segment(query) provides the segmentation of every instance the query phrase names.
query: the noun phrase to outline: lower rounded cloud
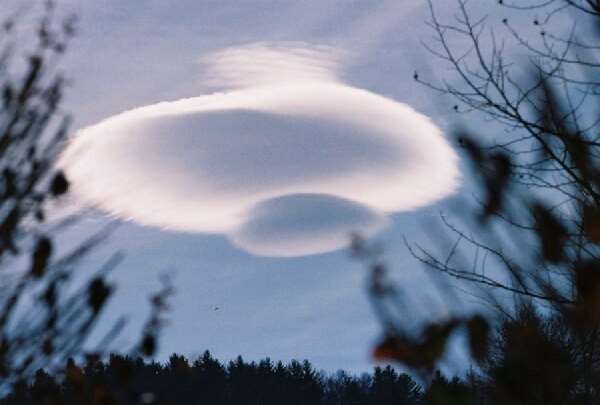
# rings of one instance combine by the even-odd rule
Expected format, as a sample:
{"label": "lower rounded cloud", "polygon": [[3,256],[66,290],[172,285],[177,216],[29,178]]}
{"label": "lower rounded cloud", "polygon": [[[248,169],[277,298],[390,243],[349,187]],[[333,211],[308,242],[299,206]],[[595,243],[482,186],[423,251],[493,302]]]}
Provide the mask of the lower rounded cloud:
{"label": "lower rounded cloud", "polygon": [[230,240],[236,245],[256,255],[285,257],[286,256],[299,256],[336,250],[347,245],[350,234],[357,232],[366,237],[373,235],[387,226],[389,222],[388,218],[382,213],[355,202],[334,196],[321,194],[293,194],[262,201],[254,206],[246,212],[247,219],[228,235]]}
{"label": "lower rounded cloud", "polygon": [[385,214],[415,209],[446,197],[456,189],[459,179],[456,155],[438,128],[426,117],[404,104],[343,83],[337,76],[338,62],[329,51],[254,45],[215,54],[211,72],[219,72],[232,89],[224,92],[146,106],[124,112],[80,131],[68,147],[61,161],[72,181],[75,196],[121,218],[133,220],[141,224],[180,231],[224,234],[240,247],[255,254],[273,256],[296,256],[326,252],[342,247],[353,230],[370,236],[386,224]]}

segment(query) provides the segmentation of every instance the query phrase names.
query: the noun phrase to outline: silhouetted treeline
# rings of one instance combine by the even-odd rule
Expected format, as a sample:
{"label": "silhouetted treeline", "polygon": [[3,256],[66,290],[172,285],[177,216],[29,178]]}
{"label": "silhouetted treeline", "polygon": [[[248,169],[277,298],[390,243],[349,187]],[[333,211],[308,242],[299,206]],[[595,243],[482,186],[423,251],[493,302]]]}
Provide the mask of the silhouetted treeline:
{"label": "silhouetted treeline", "polygon": [[[432,392],[424,392],[420,385],[407,374],[397,372],[391,367],[376,367],[372,374],[364,374],[357,376],[341,371],[331,375],[318,371],[307,361],[292,361],[286,364],[265,359],[258,362],[246,362],[241,357],[224,364],[212,357],[208,351],[194,361],[175,354],[164,364],[126,356],[112,355],[105,361],[91,357],[82,365],[70,360],[65,372],[58,375],[51,375],[42,370],[38,371],[30,383],[20,383],[11,394],[0,401],[0,405],[38,404],[42,405],[67,404],[168,404],[183,405],[202,404],[287,405],[348,404],[407,405],[428,403],[425,398]],[[464,392],[467,386],[458,379],[449,382],[438,372],[429,390],[444,392],[444,398],[449,398],[447,392]]]}

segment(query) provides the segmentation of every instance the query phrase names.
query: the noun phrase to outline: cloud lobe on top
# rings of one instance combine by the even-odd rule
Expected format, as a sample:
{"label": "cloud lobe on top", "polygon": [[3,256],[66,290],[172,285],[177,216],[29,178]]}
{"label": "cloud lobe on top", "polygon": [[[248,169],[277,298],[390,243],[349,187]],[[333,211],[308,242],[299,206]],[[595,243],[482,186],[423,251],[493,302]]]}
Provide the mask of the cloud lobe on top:
{"label": "cloud lobe on top", "polygon": [[219,233],[226,235],[237,245],[255,254],[273,256],[307,255],[337,249],[347,244],[349,230],[372,235],[387,225],[384,214],[414,209],[434,202],[452,193],[458,184],[457,157],[437,127],[426,117],[406,105],[365,90],[346,85],[339,79],[340,53],[326,48],[271,46],[261,44],[223,50],[206,59],[210,81],[228,91],[141,107],[119,114],[80,131],[69,146],[62,160],[73,183],[74,193],[82,199],[118,216],[147,225],[188,232]]}
{"label": "cloud lobe on top", "polygon": [[334,82],[338,80],[338,72],[341,62],[345,55],[338,49],[325,46],[307,46],[300,44],[293,46],[289,44],[274,44],[257,43],[244,46],[228,48],[213,53],[200,60],[206,67],[204,74],[204,81],[208,84],[224,88],[238,88],[264,86],[292,81],[325,82]]}

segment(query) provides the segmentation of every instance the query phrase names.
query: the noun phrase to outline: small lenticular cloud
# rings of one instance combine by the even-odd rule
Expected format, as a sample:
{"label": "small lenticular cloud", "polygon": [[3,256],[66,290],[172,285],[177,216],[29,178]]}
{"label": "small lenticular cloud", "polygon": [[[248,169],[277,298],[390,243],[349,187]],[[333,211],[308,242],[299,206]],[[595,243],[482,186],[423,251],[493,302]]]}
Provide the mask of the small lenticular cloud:
{"label": "small lenticular cloud", "polygon": [[229,236],[233,243],[252,253],[259,255],[292,257],[331,251],[347,245],[351,234],[360,228],[363,237],[369,237],[387,226],[390,220],[382,213],[350,200],[324,194],[291,194],[262,201],[249,209],[246,213],[247,220],[243,221]]}
{"label": "small lenticular cloud", "polygon": [[271,46],[262,44],[223,50],[205,59],[211,84],[217,84],[229,91],[141,107],[119,114],[80,131],[68,147],[62,160],[78,197],[115,215],[146,225],[187,232],[224,234],[238,246],[254,254],[270,256],[299,256],[335,250],[346,245],[350,231],[371,235],[387,226],[385,214],[415,209],[442,199],[455,191],[459,180],[456,155],[440,131],[428,118],[402,103],[345,84],[339,79],[340,53],[326,48]]}

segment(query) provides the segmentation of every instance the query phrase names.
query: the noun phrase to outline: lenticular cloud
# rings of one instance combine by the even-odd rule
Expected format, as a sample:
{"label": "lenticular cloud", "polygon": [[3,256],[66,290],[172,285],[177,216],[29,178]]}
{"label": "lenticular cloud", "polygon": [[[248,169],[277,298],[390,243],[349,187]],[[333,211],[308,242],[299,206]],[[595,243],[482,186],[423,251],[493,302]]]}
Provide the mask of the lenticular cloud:
{"label": "lenticular cloud", "polygon": [[458,182],[457,157],[437,127],[426,117],[404,104],[346,84],[339,77],[339,53],[327,48],[254,45],[223,50],[206,59],[208,81],[227,91],[146,106],[124,112],[80,131],[68,147],[62,161],[73,183],[73,191],[78,197],[115,215],[146,225],[181,231],[224,234],[236,245],[257,255],[278,256],[298,256],[334,250],[346,245],[351,231],[372,235],[387,226],[386,214],[414,209],[434,202],[452,193]]}

